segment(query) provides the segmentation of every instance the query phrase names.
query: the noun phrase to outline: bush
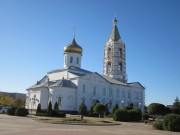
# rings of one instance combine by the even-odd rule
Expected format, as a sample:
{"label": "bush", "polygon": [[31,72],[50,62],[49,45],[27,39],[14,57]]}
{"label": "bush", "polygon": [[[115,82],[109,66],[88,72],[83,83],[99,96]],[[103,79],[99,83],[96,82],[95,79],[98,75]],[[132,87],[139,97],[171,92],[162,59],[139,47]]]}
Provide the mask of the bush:
{"label": "bush", "polygon": [[83,103],[85,102],[82,102],[79,108],[79,114],[82,115],[87,115],[87,106]]}
{"label": "bush", "polygon": [[128,121],[140,121],[142,119],[142,115],[140,110],[138,109],[131,109],[133,110],[128,110]]}
{"label": "bush", "polygon": [[119,106],[116,102],[115,107],[114,106],[112,112],[114,115],[114,113],[118,108],[119,110]]}
{"label": "bush", "polygon": [[164,120],[163,124],[163,128],[164,130],[173,131],[180,132],[180,115],[174,114],[169,114],[165,116],[163,122]]}
{"label": "bush", "polygon": [[14,117],[15,113],[15,112],[17,108],[17,107],[11,107],[13,108],[9,108],[7,112],[8,115],[13,115]]}
{"label": "bush", "polygon": [[40,116],[47,117],[49,115],[46,113],[36,113],[35,116]]}
{"label": "bush", "polygon": [[99,114],[95,112],[91,113],[87,116],[92,117],[99,117]]}
{"label": "bush", "polygon": [[16,108],[15,115],[18,116],[25,116],[29,114],[28,110],[25,108],[18,108],[17,110]]}
{"label": "bush", "polygon": [[57,110],[51,110],[51,112],[47,114],[49,115],[47,116],[56,117],[65,117],[65,113],[61,112]]}
{"label": "bush", "polygon": [[41,113],[41,104],[39,103],[37,107],[36,113]]}
{"label": "bush", "polygon": [[114,120],[117,121],[128,121],[128,114],[127,110],[123,109],[117,109],[114,114],[113,117]]}
{"label": "bush", "polygon": [[157,121],[155,121],[155,123],[153,125],[154,128],[161,130],[163,130],[163,121],[159,120]]}
{"label": "bush", "polygon": [[148,118],[150,118],[149,114],[145,113],[142,115],[142,119],[144,120],[148,120]]}

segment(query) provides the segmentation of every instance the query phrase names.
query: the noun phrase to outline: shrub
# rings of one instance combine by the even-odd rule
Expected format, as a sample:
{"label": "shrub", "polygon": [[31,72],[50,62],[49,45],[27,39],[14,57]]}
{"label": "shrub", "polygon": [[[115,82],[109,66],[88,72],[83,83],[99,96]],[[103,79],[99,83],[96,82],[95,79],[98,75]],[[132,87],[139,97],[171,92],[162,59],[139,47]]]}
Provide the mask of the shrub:
{"label": "shrub", "polygon": [[51,114],[52,109],[52,105],[51,100],[48,105],[48,111],[47,109],[48,114]]}
{"label": "shrub", "polygon": [[61,112],[57,110],[52,110],[49,114],[48,112],[48,116],[53,117],[65,117],[65,113]]}
{"label": "shrub", "polygon": [[127,110],[123,109],[117,109],[114,114],[113,117],[114,120],[117,121],[128,121],[128,114]]}
{"label": "shrub", "polygon": [[163,122],[164,120],[163,125],[163,129],[170,131],[173,131],[180,132],[180,115],[174,114],[169,114],[165,116]]}
{"label": "shrub", "polygon": [[99,117],[99,114],[95,112],[91,113],[87,116],[92,117]]}
{"label": "shrub", "polygon": [[142,119],[144,120],[148,120],[148,118],[150,118],[149,114],[145,113],[142,115]]}
{"label": "shrub", "polygon": [[118,108],[119,110],[119,106],[116,102],[115,107],[114,106],[112,112],[114,115],[114,113]]}
{"label": "shrub", "polygon": [[46,113],[37,113],[34,115],[39,116],[47,117],[49,115]]}
{"label": "shrub", "polygon": [[155,123],[153,125],[154,128],[161,130],[163,130],[163,121],[161,120],[157,120],[159,121],[155,121]]}
{"label": "shrub", "polygon": [[133,110],[128,110],[128,121],[140,121],[142,117],[141,111],[138,109],[131,109]]}
{"label": "shrub", "polygon": [[79,114],[82,115],[87,115],[87,106],[83,103],[85,102],[82,102],[79,108]]}
{"label": "shrub", "polygon": [[14,117],[15,113],[15,112],[17,108],[17,107],[12,107],[8,109],[7,114],[9,115],[13,115]]}
{"label": "shrub", "polygon": [[54,105],[54,110],[59,110],[59,107],[57,101]]}
{"label": "shrub", "polygon": [[37,107],[36,113],[41,113],[41,104],[39,103]]}
{"label": "shrub", "polygon": [[134,108],[131,106],[127,106],[123,109],[128,110],[132,110]]}
{"label": "shrub", "polygon": [[25,116],[29,114],[28,110],[25,108],[18,108],[17,110],[16,108],[15,115],[18,116]]}

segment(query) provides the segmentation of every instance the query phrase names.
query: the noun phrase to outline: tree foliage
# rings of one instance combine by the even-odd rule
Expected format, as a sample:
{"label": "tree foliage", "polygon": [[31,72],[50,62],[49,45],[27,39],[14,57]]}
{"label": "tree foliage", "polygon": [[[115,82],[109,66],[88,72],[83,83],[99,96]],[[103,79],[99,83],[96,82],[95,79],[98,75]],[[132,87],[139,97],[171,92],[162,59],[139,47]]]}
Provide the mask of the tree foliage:
{"label": "tree foliage", "polygon": [[115,108],[114,106],[112,112],[114,115],[114,113],[118,108],[119,110],[119,106],[117,102],[115,105]]}
{"label": "tree foliage", "polygon": [[14,105],[15,106],[19,108],[24,107],[25,107],[25,100],[18,98],[16,100],[15,98]]}
{"label": "tree foliage", "polygon": [[9,105],[10,106],[14,105],[14,101],[12,97],[5,95],[0,95],[0,105]]}
{"label": "tree foliage", "polygon": [[148,113],[151,115],[164,115],[166,111],[166,107],[162,104],[158,103],[151,103],[148,107]]}
{"label": "tree foliage", "polygon": [[106,111],[106,106],[102,104],[98,104],[94,107],[94,111],[98,113],[99,114],[99,118],[101,113],[105,113]]}
{"label": "tree foliage", "polygon": [[79,107],[79,114],[83,115],[87,115],[87,107],[84,103],[83,101]]}
{"label": "tree foliage", "polygon": [[41,104],[39,103],[37,107],[36,114],[39,113],[41,113]]}
{"label": "tree foliage", "polygon": [[50,114],[52,111],[52,105],[51,100],[48,105],[48,113]]}
{"label": "tree foliage", "polygon": [[57,101],[54,105],[54,110],[57,110],[58,112],[59,108]]}

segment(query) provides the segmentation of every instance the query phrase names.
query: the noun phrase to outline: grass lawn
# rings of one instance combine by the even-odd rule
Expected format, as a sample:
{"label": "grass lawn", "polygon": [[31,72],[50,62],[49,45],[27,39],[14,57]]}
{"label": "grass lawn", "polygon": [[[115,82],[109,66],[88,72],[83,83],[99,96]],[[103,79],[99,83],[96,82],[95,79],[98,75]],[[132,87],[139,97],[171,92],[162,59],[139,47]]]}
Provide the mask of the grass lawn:
{"label": "grass lawn", "polygon": [[62,124],[77,125],[88,125],[103,126],[118,125],[120,125],[120,122],[113,121],[112,118],[103,118],[87,117],[83,117],[83,120],[82,120],[77,116],[76,116],[72,118],[71,118],[68,116],[67,116],[64,118],[48,117],[32,116],[33,120],[40,122],[46,123],[57,124]]}

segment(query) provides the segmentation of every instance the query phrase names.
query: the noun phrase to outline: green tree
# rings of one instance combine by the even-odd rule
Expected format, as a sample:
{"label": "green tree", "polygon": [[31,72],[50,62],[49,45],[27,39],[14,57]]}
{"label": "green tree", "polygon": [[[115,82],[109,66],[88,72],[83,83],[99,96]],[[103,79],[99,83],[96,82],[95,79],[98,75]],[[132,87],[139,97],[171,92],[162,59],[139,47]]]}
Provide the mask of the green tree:
{"label": "green tree", "polygon": [[9,105],[10,106],[14,105],[14,101],[12,97],[5,95],[0,95],[0,105]]}
{"label": "green tree", "polygon": [[151,103],[148,107],[148,113],[151,115],[164,115],[166,111],[166,107],[162,104],[158,103]]}
{"label": "green tree", "polygon": [[180,114],[180,102],[177,96],[174,103],[173,102],[172,112],[175,114]]}
{"label": "green tree", "polygon": [[97,104],[97,102],[92,102],[92,104],[90,108],[90,112],[88,112],[92,115],[94,112],[94,108]]}
{"label": "green tree", "polygon": [[58,112],[59,108],[57,101],[54,105],[54,110],[57,110]]}
{"label": "green tree", "polygon": [[48,105],[48,110],[47,110],[49,115],[51,115],[52,109],[52,105],[51,100]]}
{"label": "green tree", "polygon": [[112,112],[114,115],[114,113],[118,108],[119,110],[119,106],[117,102],[115,105],[115,108],[114,106]]}
{"label": "green tree", "polygon": [[84,103],[83,101],[79,107],[79,114],[82,115],[82,116],[87,114],[87,107]]}
{"label": "green tree", "polygon": [[179,108],[180,110],[180,102],[178,98],[177,96],[173,104],[173,108]]}
{"label": "green tree", "polygon": [[25,107],[25,100],[18,98],[16,100],[15,98],[14,104],[15,102],[15,106],[19,108],[24,107]]}
{"label": "green tree", "polygon": [[100,114],[103,113],[107,112],[106,111],[106,106],[102,104],[98,104],[94,107],[94,111],[98,113],[99,114],[99,118],[100,118]]}
{"label": "green tree", "polygon": [[36,114],[39,113],[41,113],[41,104],[39,103],[37,107]]}

